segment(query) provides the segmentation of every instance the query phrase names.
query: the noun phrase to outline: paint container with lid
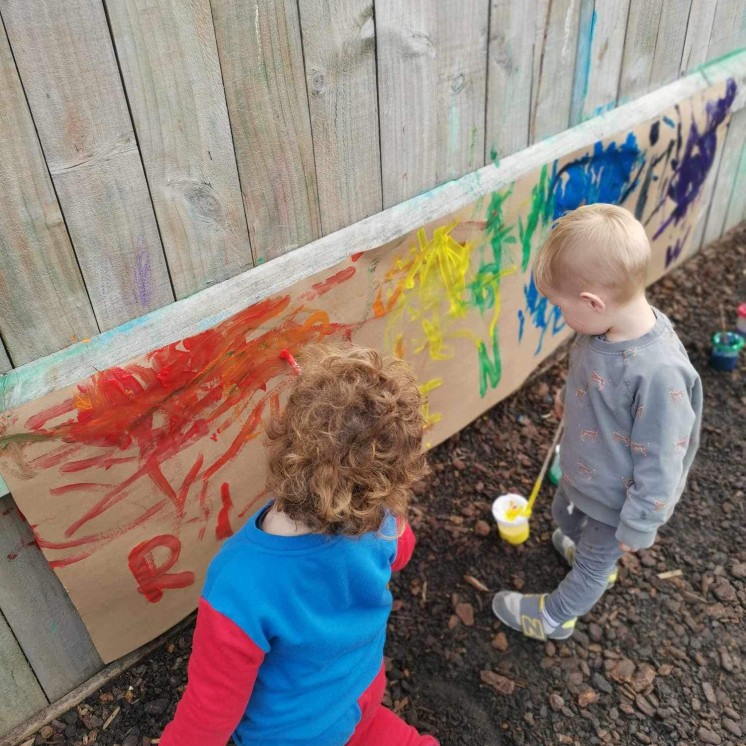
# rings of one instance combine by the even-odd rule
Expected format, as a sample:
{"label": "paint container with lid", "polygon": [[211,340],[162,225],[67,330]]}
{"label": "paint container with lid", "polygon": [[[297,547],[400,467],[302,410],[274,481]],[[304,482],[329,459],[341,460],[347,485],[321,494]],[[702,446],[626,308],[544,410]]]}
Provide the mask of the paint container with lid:
{"label": "paint container with lid", "polygon": [[528,516],[520,515],[511,520],[507,518],[509,509],[524,508],[528,503],[524,497],[514,494],[507,494],[499,497],[493,502],[492,509],[493,515],[497,523],[500,537],[509,543],[515,545],[520,545],[528,539],[529,533]]}
{"label": "paint container with lid", "polygon": [[745,340],[743,336],[734,332],[718,332],[713,335],[712,342],[712,349],[710,361],[710,365],[715,369],[721,371],[731,371],[735,369],[738,363],[739,354],[744,346]]}
{"label": "paint container with lid", "polygon": [[746,303],[742,303],[744,304],[739,305],[737,311],[737,331],[742,337],[746,337]]}

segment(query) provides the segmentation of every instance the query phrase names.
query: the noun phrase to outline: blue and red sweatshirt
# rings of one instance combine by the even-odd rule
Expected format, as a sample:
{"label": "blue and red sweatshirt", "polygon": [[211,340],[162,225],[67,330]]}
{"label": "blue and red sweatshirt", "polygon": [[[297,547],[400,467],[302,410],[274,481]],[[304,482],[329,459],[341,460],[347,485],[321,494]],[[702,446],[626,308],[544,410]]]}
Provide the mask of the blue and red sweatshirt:
{"label": "blue and red sweatshirt", "polygon": [[209,567],[199,607],[188,674],[189,681],[174,718],[163,733],[159,746],[225,746],[232,733],[237,745],[289,746],[312,743],[327,746],[341,746],[349,741],[361,717],[361,706],[367,690],[380,680],[387,622],[393,598],[387,587],[392,571],[400,569],[409,561],[416,541],[408,525],[400,535],[394,517],[387,518],[379,531],[356,538],[315,534],[288,537],[268,534],[259,527],[268,505],[225,543]]}

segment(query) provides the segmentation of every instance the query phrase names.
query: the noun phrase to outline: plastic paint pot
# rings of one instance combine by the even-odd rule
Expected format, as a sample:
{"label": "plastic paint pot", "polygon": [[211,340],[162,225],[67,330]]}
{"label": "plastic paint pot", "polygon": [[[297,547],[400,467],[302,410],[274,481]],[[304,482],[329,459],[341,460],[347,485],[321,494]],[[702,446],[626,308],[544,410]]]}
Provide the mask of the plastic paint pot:
{"label": "plastic paint pot", "polygon": [[711,367],[720,371],[731,371],[735,369],[738,363],[739,354],[744,345],[745,338],[734,332],[716,332],[712,338],[712,349],[710,363]]}
{"label": "plastic paint pot", "polygon": [[560,446],[557,445],[552,463],[548,472],[548,478],[551,484],[558,487],[562,474],[560,464]]}
{"label": "plastic paint pot", "polygon": [[508,520],[506,512],[512,508],[521,508],[527,505],[527,501],[523,496],[513,494],[499,496],[493,503],[492,508],[493,515],[497,523],[500,537],[509,543],[515,545],[519,545],[525,542],[529,536],[529,528],[528,517],[521,515],[512,520]]}
{"label": "plastic paint pot", "polygon": [[737,311],[737,331],[741,336],[746,337],[746,303],[742,303],[744,304],[739,305]]}

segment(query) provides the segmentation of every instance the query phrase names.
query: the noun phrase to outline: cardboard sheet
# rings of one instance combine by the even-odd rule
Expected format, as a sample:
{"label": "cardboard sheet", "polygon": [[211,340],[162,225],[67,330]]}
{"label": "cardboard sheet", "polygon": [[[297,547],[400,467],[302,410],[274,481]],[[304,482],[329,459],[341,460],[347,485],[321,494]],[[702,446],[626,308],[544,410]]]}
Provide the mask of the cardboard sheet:
{"label": "cardboard sheet", "polygon": [[195,608],[209,560],[219,548],[266,500],[263,424],[269,413],[281,406],[293,372],[278,354],[285,347],[297,354],[308,341],[341,337],[389,351],[410,361],[429,397],[426,448],[451,435],[515,389],[569,333],[558,311],[538,295],[531,278],[531,262],[556,217],[580,204],[603,201],[622,204],[643,220],[655,250],[655,277],[686,257],[699,212],[702,188],[724,136],[736,86],[722,85],[711,89],[645,125],[612,140],[596,143],[420,230],[356,257],[252,306],[210,330],[108,370],[0,416],[0,468],[19,507],[32,524],[39,545],[67,589],[105,662],[111,661],[160,634]]}

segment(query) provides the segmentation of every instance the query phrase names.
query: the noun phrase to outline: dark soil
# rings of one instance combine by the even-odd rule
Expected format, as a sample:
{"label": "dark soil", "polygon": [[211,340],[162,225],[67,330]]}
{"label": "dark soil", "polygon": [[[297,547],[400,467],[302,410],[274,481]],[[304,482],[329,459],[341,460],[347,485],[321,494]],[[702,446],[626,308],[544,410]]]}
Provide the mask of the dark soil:
{"label": "dark soil", "polygon": [[[567,570],[551,546],[550,487],[542,489],[528,543],[515,549],[498,540],[488,509],[493,496],[509,491],[528,493],[557,423],[552,416],[553,394],[561,384],[566,361],[560,351],[553,365],[457,435],[431,452],[432,476],[418,487],[411,518],[419,540],[412,564],[393,581],[395,600],[386,649],[390,683],[388,703],[419,729],[436,734],[444,746],[490,746],[494,744],[743,744],[746,740],[746,577],[746,469],[746,408],[745,363],[733,374],[717,373],[708,367],[710,334],[718,328],[720,304],[733,322],[737,302],[746,300],[746,226],[742,226],[654,287],[651,298],[672,320],[704,382],[706,400],[702,444],[683,502],[653,549],[624,557],[618,584],[578,625],[573,641],[543,645],[501,628],[489,609],[493,592],[503,587],[539,592],[552,590]],[[139,746],[156,742],[185,687],[191,627],[38,735],[33,743]],[[118,707],[118,714],[105,730],[102,725]]]}

